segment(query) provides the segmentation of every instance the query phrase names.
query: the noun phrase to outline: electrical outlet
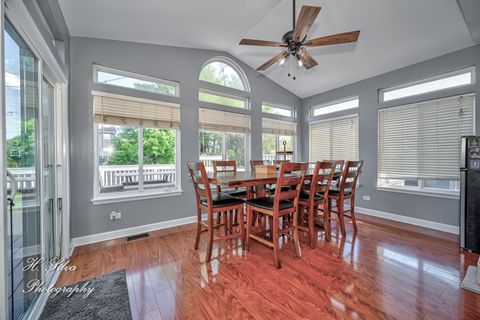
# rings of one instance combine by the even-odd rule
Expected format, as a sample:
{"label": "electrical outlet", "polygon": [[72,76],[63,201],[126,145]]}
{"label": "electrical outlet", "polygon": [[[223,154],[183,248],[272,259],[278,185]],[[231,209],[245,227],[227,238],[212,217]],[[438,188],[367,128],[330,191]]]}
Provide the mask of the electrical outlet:
{"label": "electrical outlet", "polygon": [[363,198],[363,200],[368,201],[372,200],[370,199],[372,198],[368,195],[364,195]]}
{"label": "electrical outlet", "polygon": [[121,212],[112,211],[110,214],[110,220],[114,220],[121,219]]}

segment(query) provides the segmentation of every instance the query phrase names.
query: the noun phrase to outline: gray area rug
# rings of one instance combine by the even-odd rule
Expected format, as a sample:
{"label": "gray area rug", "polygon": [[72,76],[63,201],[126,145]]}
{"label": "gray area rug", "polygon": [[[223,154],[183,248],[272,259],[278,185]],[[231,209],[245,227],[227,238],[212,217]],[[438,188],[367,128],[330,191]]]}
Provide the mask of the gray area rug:
{"label": "gray area rug", "polygon": [[92,279],[80,282],[70,286],[59,289],[59,292],[51,292],[41,316],[40,319],[45,320],[69,319],[70,320],[77,319],[128,320],[132,319],[126,278],[124,269]]}
{"label": "gray area rug", "polygon": [[478,268],[474,266],[469,266],[467,270],[467,272],[463,281],[461,285],[462,288],[472,291],[478,294],[480,294],[480,285],[477,281],[477,276]]}

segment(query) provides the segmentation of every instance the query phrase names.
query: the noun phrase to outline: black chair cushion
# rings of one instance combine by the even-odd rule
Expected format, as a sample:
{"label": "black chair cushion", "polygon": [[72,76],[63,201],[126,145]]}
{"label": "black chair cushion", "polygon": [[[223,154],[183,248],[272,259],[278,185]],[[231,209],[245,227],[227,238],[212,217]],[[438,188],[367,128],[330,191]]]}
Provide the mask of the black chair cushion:
{"label": "black chair cushion", "polygon": [[[222,194],[214,196],[212,196],[213,204],[214,208],[220,207],[227,206],[244,203],[244,201],[240,199],[232,197],[228,195]],[[202,205],[207,206],[208,204],[207,200],[208,199],[204,198],[200,201]]]}
{"label": "black chair cushion", "polygon": [[[302,190],[301,194],[300,192],[300,199],[305,200],[309,200],[310,196],[310,192],[305,190]],[[317,201],[319,201],[323,199],[323,195],[318,193],[317,192],[314,196],[314,200]]]}
{"label": "black chair cushion", "polygon": [[227,190],[223,191],[222,189],[222,193],[223,193],[230,196],[235,197],[246,197],[247,191],[246,193],[246,189],[242,188],[240,188],[238,189]]}
{"label": "black chair cushion", "polygon": [[[259,198],[255,199],[247,200],[247,204],[249,204],[253,206],[258,207],[269,210],[273,210],[274,202],[274,197],[267,197],[263,198]],[[292,207],[293,207],[293,203],[289,201],[283,200],[285,201],[280,201],[279,206],[280,210],[286,209]]]}
{"label": "black chair cushion", "polygon": [[[340,190],[338,189],[330,189],[329,192],[330,195],[339,196],[340,194]],[[347,196],[352,194],[352,192],[348,190],[345,190],[344,193],[344,195],[348,195]]]}
{"label": "black chair cushion", "polygon": [[[267,186],[267,188],[266,188],[269,192],[274,193],[276,190],[276,185],[270,185],[272,186]],[[291,187],[285,186],[283,186],[281,190],[284,192],[291,190]]]}

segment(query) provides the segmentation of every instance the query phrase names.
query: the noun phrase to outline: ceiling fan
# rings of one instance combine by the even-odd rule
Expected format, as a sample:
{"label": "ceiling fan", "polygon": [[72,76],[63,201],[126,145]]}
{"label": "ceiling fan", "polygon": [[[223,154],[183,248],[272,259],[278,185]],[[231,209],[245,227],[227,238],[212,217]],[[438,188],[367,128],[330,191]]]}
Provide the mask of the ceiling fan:
{"label": "ceiling fan", "polygon": [[360,30],[326,36],[314,39],[306,40],[307,34],[320,11],[322,7],[303,5],[296,23],[295,19],[296,1],[293,0],[293,30],[288,32],[284,35],[281,42],[251,39],[242,39],[239,44],[244,45],[275,47],[282,47],[287,49],[277,54],[272,58],[257,68],[257,70],[262,71],[268,68],[278,61],[281,66],[292,56],[296,59],[298,67],[304,66],[307,70],[317,65],[315,59],[307,52],[306,47],[314,47],[354,42],[358,40]]}

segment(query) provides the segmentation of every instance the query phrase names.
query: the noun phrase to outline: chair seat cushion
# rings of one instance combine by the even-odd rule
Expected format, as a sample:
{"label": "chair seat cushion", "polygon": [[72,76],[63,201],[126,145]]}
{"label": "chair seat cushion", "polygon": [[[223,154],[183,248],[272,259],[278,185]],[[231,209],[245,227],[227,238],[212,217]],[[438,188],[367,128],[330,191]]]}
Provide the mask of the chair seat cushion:
{"label": "chair seat cushion", "polygon": [[[276,190],[276,185],[270,185],[272,186],[267,186],[266,190],[272,193],[274,193]],[[281,190],[284,192],[291,190],[291,187],[285,186],[283,186]]]}
{"label": "chair seat cushion", "polygon": [[246,195],[247,193],[245,188],[237,188],[239,189],[222,190],[222,194],[223,193],[230,196],[235,197],[246,197]]}
{"label": "chair seat cushion", "polygon": [[[330,189],[329,192],[329,194],[335,196],[339,196],[340,194],[340,190],[338,189]],[[349,190],[345,190],[343,194],[347,196],[352,194],[353,193]]]}
{"label": "chair seat cushion", "polygon": [[[302,190],[301,194],[300,192],[300,199],[303,200],[309,200],[310,198],[310,192],[305,190]],[[315,193],[314,198],[315,201],[319,201],[323,199],[323,195],[318,193]]]}
{"label": "chair seat cushion", "polygon": [[[263,198],[259,198],[255,199],[247,200],[247,204],[269,210],[272,210],[274,205],[274,197],[265,197]],[[281,210],[293,207],[293,203],[289,201],[283,200],[285,201],[280,201],[279,205],[279,209]]]}
{"label": "chair seat cushion", "polygon": [[[227,195],[223,194],[219,194],[221,195],[212,196],[213,204],[214,208],[220,207],[229,206],[237,204],[241,204],[245,202],[244,201],[240,199]],[[202,205],[207,206],[208,204],[207,200],[208,199],[204,198],[200,201]]]}

